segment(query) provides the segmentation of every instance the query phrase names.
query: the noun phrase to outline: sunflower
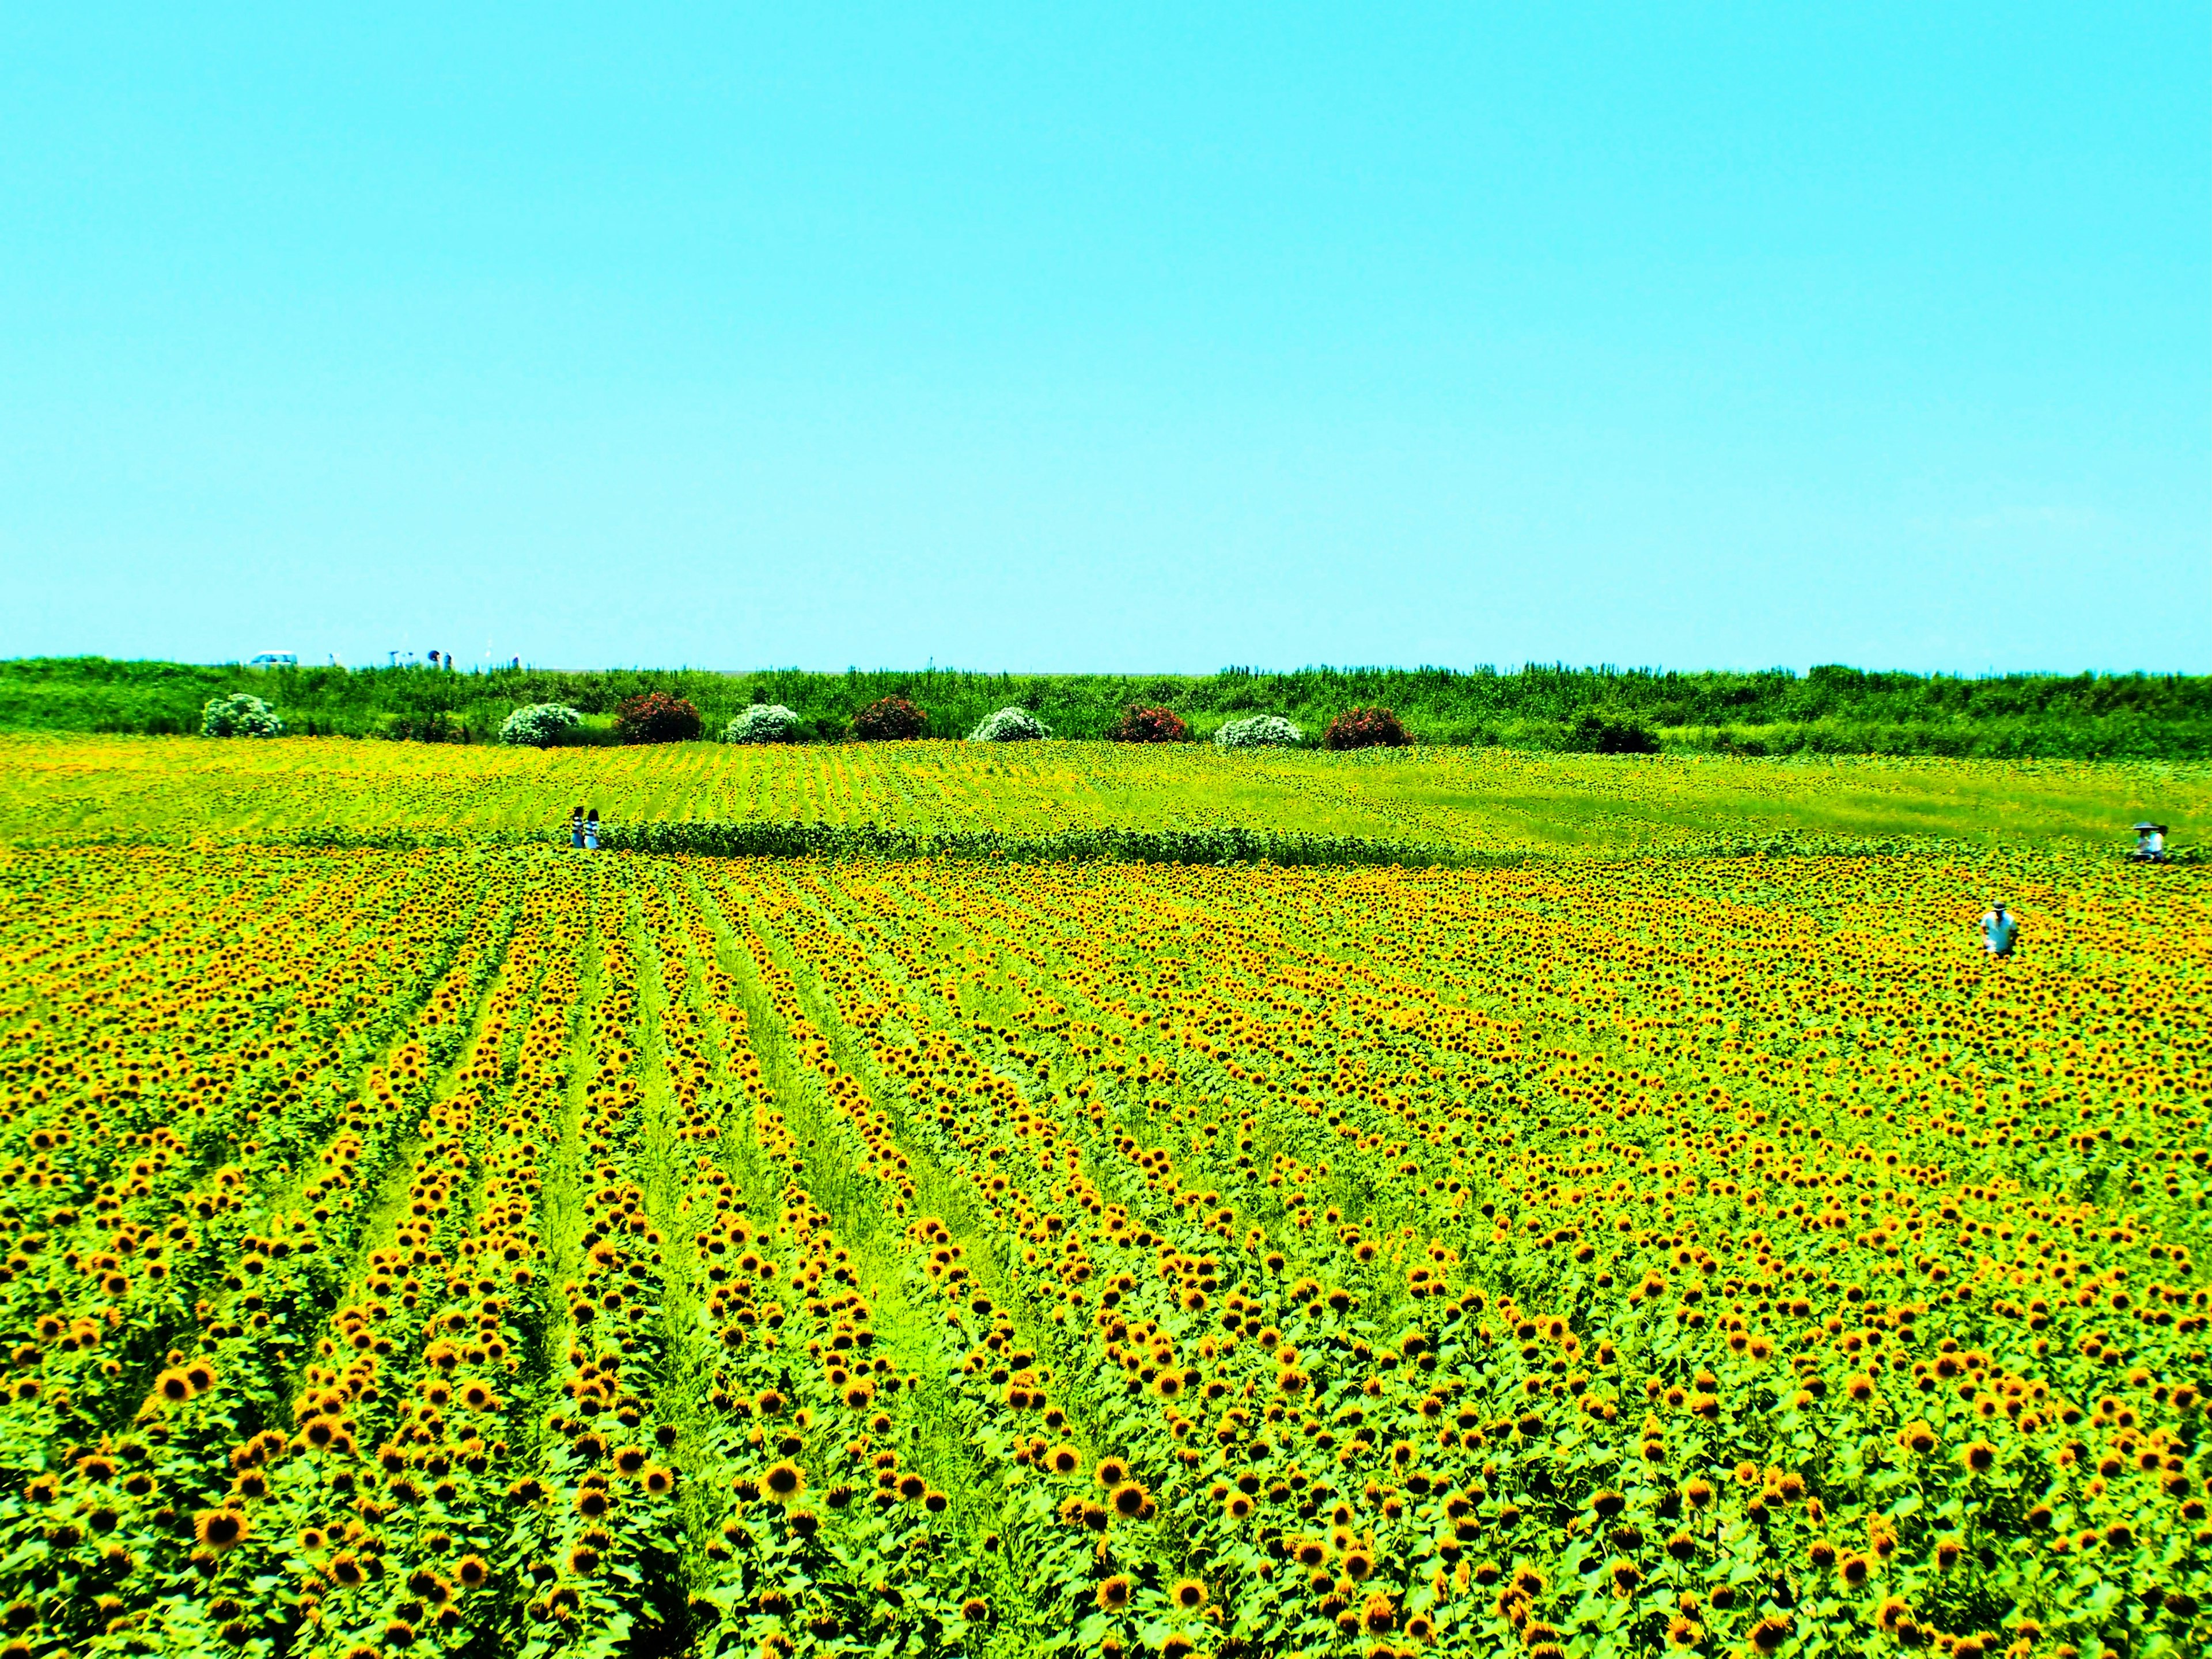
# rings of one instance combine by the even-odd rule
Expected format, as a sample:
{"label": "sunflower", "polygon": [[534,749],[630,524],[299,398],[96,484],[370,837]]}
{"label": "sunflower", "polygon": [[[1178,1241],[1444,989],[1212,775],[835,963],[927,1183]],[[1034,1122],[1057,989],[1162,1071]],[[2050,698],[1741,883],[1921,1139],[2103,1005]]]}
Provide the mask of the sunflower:
{"label": "sunflower", "polygon": [[787,1459],[772,1465],[762,1478],[762,1485],[771,1498],[780,1504],[787,1503],[799,1495],[805,1489],[804,1474],[796,1463]]}
{"label": "sunflower", "polygon": [[1142,1485],[1130,1480],[1116,1486],[1111,1491],[1110,1502],[1114,1512],[1126,1520],[1140,1518],[1151,1505],[1150,1495]]}
{"label": "sunflower", "polygon": [[244,1540],[250,1530],[250,1522],[246,1515],[226,1507],[200,1511],[194,1518],[194,1535],[201,1546],[219,1552],[228,1551]]}
{"label": "sunflower", "polygon": [[1133,1589],[1132,1582],[1127,1576],[1116,1575],[1102,1582],[1096,1589],[1096,1602],[1102,1610],[1109,1612],[1119,1611],[1129,1604]]}
{"label": "sunflower", "polygon": [[1175,1607],[1186,1613],[1196,1612],[1206,1605],[1208,1598],[1206,1586],[1200,1580],[1185,1578],[1175,1583],[1170,1592],[1170,1600]]}

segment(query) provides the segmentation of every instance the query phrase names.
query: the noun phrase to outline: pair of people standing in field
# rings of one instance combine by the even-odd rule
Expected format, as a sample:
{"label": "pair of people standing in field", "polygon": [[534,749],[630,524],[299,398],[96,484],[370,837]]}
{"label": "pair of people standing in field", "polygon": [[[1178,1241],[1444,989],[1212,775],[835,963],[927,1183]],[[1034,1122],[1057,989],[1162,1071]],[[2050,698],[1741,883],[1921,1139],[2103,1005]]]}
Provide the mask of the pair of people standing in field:
{"label": "pair of people standing in field", "polygon": [[573,809],[569,824],[572,848],[597,851],[599,844],[599,816],[596,808],[590,809],[588,812],[581,805]]}

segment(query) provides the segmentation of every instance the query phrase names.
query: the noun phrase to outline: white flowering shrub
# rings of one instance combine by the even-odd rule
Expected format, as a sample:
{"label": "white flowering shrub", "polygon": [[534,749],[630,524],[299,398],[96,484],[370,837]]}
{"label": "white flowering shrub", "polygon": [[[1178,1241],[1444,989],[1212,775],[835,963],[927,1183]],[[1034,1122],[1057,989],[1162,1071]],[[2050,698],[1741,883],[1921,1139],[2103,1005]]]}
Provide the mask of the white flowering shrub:
{"label": "white flowering shrub", "polygon": [[755,704],[729,722],[724,735],[724,741],[734,744],[783,743],[801,741],[805,732],[800,717],[788,707],[774,704]]}
{"label": "white flowering shrub", "polygon": [[558,743],[565,734],[582,726],[582,715],[572,707],[550,702],[518,707],[504,720],[500,729],[499,742],[507,745],[544,747]]}
{"label": "white flowering shrub", "polygon": [[210,701],[204,705],[201,735],[212,738],[272,738],[283,735],[283,723],[264,701],[250,694],[239,693]]}
{"label": "white flowering shrub", "polygon": [[1030,712],[1017,706],[1000,708],[985,718],[969,735],[969,740],[976,742],[1004,742],[1042,739],[1049,735],[1048,729]]}
{"label": "white flowering shrub", "polygon": [[1226,750],[1243,750],[1275,747],[1297,747],[1304,741],[1299,729],[1287,719],[1273,715],[1262,715],[1230,721],[1217,730],[1213,740],[1218,747]]}

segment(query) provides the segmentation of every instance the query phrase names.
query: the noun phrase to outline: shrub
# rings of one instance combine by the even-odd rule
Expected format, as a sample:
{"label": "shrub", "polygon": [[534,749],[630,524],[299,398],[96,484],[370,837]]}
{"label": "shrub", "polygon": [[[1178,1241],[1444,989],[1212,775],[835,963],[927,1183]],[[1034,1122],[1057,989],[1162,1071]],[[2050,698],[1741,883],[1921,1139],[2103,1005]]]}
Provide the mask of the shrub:
{"label": "shrub", "polygon": [[1036,740],[1049,736],[1048,730],[1028,710],[1017,707],[1008,707],[999,709],[985,718],[969,735],[969,742],[1003,742]]}
{"label": "shrub", "polygon": [[756,704],[730,721],[725,733],[725,742],[738,744],[788,743],[802,741],[805,732],[799,715],[787,707],[775,704]]}
{"label": "shrub", "polygon": [[201,735],[214,738],[274,738],[283,734],[283,722],[265,702],[250,694],[237,693],[209,701],[203,706]]}
{"label": "shrub", "polygon": [[903,696],[886,696],[861,709],[851,719],[851,736],[860,741],[901,741],[921,738],[927,731],[927,714]]}
{"label": "shrub", "polygon": [[655,744],[695,740],[702,734],[703,724],[696,707],[687,700],[657,691],[626,699],[617,705],[615,728],[622,741],[628,744]]}
{"label": "shrub", "polygon": [[1409,741],[1400,719],[1388,708],[1358,707],[1340,713],[1331,722],[1323,737],[1322,748],[1332,750],[1346,750],[1376,746],[1405,746]]}
{"label": "shrub", "polygon": [[574,708],[557,703],[538,703],[519,707],[507,715],[500,727],[499,740],[502,744],[544,748],[560,743],[567,733],[581,728],[583,717]]}
{"label": "shrub", "polygon": [[1656,738],[1644,727],[1630,720],[1613,721],[1587,712],[1570,729],[1567,746],[1578,751],[1609,755],[1658,753],[1662,748]]}
{"label": "shrub", "polygon": [[1119,722],[1106,733],[1109,741],[1139,743],[1180,742],[1188,740],[1188,728],[1182,718],[1166,708],[1148,707],[1133,703],[1127,708]]}
{"label": "shrub", "polygon": [[1217,746],[1228,750],[1276,747],[1297,747],[1304,739],[1298,728],[1288,720],[1276,715],[1260,715],[1228,722],[1216,731],[1213,739]]}
{"label": "shrub", "polygon": [[370,736],[390,740],[434,743],[468,743],[470,735],[462,715],[444,710],[412,714],[398,714],[380,716],[370,730]]}

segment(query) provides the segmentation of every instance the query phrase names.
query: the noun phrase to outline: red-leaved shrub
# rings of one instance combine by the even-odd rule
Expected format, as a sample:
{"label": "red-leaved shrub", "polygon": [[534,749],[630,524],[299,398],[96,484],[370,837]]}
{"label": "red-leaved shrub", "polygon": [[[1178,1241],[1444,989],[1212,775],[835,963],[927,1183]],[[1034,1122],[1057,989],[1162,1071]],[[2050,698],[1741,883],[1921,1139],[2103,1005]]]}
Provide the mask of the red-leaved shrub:
{"label": "red-leaved shrub", "polygon": [[1105,734],[1110,741],[1136,743],[1171,743],[1188,740],[1187,724],[1175,712],[1164,708],[1132,704],[1127,707],[1119,722]]}
{"label": "red-leaved shrub", "polygon": [[1341,712],[1332,720],[1322,738],[1322,748],[1332,750],[1344,750],[1375,746],[1405,746],[1409,740],[1399,719],[1392,710],[1382,708],[1356,708]]}
{"label": "red-leaved shrub", "polygon": [[850,732],[856,739],[866,741],[891,741],[909,740],[923,737],[927,729],[926,714],[904,697],[889,696],[866,706],[853,717]]}
{"label": "red-leaved shrub", "polygon": [[662,692],[651,692],[622,701],[617,709],[615,727],[623,742],[631,744],[652,744],[696,740],[703,730],[701,714],[690,701]]}

